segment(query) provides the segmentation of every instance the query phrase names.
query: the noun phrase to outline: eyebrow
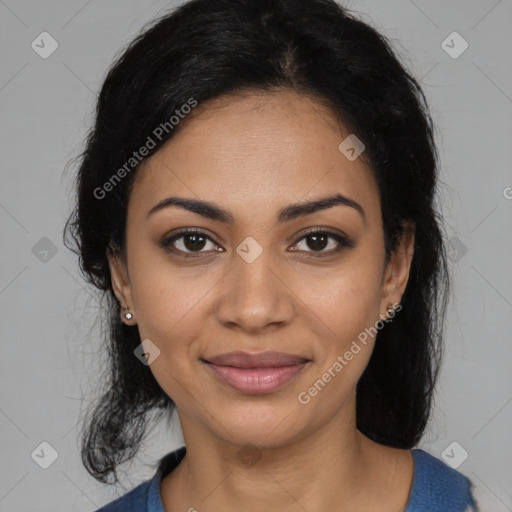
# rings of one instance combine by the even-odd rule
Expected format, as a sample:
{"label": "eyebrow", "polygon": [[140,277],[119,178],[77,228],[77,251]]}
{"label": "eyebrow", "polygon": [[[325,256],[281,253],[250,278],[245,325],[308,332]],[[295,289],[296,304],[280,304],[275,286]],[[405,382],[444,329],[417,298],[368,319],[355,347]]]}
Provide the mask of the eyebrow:
{"label": "eyebrow", "polygon": [[[278,223],[283,223],[297,218],[302,216],[309,215],[318,211],[341,205],[350,207],[356,210],[361,216],[366,224],[366,215],[364,210],[361,205],[354,200],[340,194],[317,199],[312,201],[292,204],[278,211]],[[234,220],[233,214],[212,202],[194,199],[171,196],[159,202],[148,212],[147,217],[165,208],[173,206],[179,207],[202,216],[209,219],[226,223],[232,224]]]}

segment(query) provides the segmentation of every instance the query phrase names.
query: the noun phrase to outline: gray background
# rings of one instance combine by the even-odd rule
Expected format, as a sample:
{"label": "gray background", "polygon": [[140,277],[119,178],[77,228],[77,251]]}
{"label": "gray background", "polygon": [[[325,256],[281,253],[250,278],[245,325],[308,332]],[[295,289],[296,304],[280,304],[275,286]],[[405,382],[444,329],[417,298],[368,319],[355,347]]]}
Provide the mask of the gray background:
{"label": "gray background", "polygon": [[[71,172],[63,173],[66,164],[81,151],[83,139],[91,123],[95,97],[114,55],[137,34],[144,23],[176,3],[146,0],[72,1],[0,0],[0,154],[2,186],[0,192],[1,257],[0,288],[1,369],[0,426],[1,430],[0,511],[91,511],[153,475],[157,458],[183,443],[177,422],[170,431],[161,425],[154,429],[134,462],[124,466],[123,487],[111,488],[94,481],[81,465],[77,433],[88,403],[95,395],[99,362],[103,360],[99,327],[93,324],[100,304],[78,275],[76,258],[61,243],[62,228],[71,208]],[[471,478],[477,487],[476,494],[483,511],[512,511],[512,346],[509,320],[512,314],[511,232],[512,210],[512,58],[512,2],[508,0],[435,0],[349,1],[344,3],[392,39],[406,64],[422,82],[437,125],[442,167],[443,194],[439,197],[453,249],[449,258],[456,286],[448,317],[446,356],[432,420],[420,446],[439,458],[454,440],[470,455],[457,469]],[[42,59],[30,46],[43,30],[49,32],[60,46],[48,59]],[[455,30],[470,44],[459,58],[449,57],[440,44]],[[30,456],[45,441],[59,454],[56,460],[44,470]],[[454,52],[461,48],[459,41],[447,39]],[[456,459],[463,453],[457,445],[450,456]]]}

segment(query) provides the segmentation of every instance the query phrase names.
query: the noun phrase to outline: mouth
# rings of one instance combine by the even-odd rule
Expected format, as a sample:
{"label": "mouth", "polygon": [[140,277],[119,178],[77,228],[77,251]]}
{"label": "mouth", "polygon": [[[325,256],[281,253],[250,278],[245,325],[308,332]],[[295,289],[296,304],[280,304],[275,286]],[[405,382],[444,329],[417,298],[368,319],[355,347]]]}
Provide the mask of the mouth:
{"label": "mouth", "polygon": [[252,354],[245,352],[231,352],[202,360],[220,380],[239,392],[247,394],[261,394],[270,393],[280,388],[290,381],[307,366],[310,360],[301,356],[277,352],[264,352],[256,354]]}

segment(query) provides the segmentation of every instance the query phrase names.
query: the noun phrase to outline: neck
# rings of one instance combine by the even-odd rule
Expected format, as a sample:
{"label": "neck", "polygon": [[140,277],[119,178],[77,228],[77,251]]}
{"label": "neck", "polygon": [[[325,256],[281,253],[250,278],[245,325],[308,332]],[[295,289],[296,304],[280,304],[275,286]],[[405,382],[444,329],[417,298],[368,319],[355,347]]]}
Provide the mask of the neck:
{"label": "neck", "polygon": [[251,445],[235,444],[222,439],[185,415],[180,416],[187,453],[181,464],[162,483],[161,495],[167,510],[238,510],[243,503],[243,509],[249,511],[284,512],[300,510],[316,510],[335,509],[340,512],[358,509],[370,509],[370,498],[377,485],[383,492],[382,465],[376,464],[378,460],[386,461],[385,473],[394,470],[389,466],[388,449],[370,441],[355,428],[355,396],[347,403],[329,420],[323,422],[320,430],[306,433],[294,440],[284,443]]}

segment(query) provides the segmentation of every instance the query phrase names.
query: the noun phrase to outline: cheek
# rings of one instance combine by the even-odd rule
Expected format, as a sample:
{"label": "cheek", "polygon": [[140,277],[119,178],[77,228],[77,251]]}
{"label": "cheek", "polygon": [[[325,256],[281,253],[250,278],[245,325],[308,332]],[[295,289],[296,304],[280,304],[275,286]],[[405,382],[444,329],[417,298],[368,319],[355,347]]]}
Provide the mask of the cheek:
{"label": "cheek", "polygon": [[187,325],[187,329],[194,325],[193,317],[207,300],[208,294],[215,282],[207,268],[200,270],[191,266],[180,267],[171,260],[164,250],[153,246],[147,241],[143,241],[140,246],[132,248],[130,267],[132,297],[136,313],[141,336],[154,337],[164,343],[166,339],[175,337],[175,332],[183,330],[183,325]]}
{"label": "cheek", "polygon": [[210,287],[202,285],[199,278],[196,283],[178,278],[179,274],[170,272],[169,267],[162,266],[154,265],[145,265],[138,273],[134,272],[133,287],[136,292],[134,299],[137,315],[137,322],[141,340],[149,339],[158,347],[159,355],[150,365],[150,369],[160,386],[170,398],[178,404],[187,403],[190,399],[188,385],[194,378],[195,369],[194,351],[198,350],[197,341],[200,337],[201,325],[200,317],[203,313],[207,298],[205,295]]}
{"label": "cheek", "polygon": [[368,268],[362,272],[360,267],[354,267],[353,271],[344,273],[336,279],[331,279],[321,300],[315,304],[315,314],[328,329],[324,329],[326,336],[321,337],[320,349],[315,351],[317,365],[314,371],[301,396],[316,403],[316,413],[328,415],[348,398],[353,392],[371,357],[375,342],[375,323],[378,319],[379,297],[379,276]]}
{"label": "cheek", "polygon": [[322,285],[317,279],[315,288],[310,295],[317,313],[338,337],[346,341],[346,336],[355,336],[367,327],[374,324],[378,319],[380,303],[380,276],[381,269],[372,258],[366,259],[362,256],[358,256],[348,261],[346,265],[331,273],[322,280]]}
{"label": "cheek", "polygon": [[321,350],[317,351],[318,368],[315,372],[315,379],[321,379],[323,375],[326,380],[335,384],[328,384],[329,389],[323,396],[331,396],[335,402],[342,399],[350,390],[354,388],[369,362],[375,343],[375,326],[379,318],[380,296],[380,268],[375,258],[366,258],[361,254],[356,258],[352,259],[336,274],[325,280],[324,292],[314,306],[316,314],[329,329],[325,329],[326,336],[323,341]]}
{"label": "cheek", "polygon": [[204,321],[214,315],[212,299],[215,293],[215,284],[219,282],[219,276],[206,267],[200,270],[196,267],[180,267],[172,264],[166,256],[161,257],[156,250],[141,249],[133,253],[130,266],[133,299],[141,341],[148,338],[159,348],[159,356],[151,364],[150,368],[156,379],[167,394],[178,401],[183,391],[179,383],[191,382],[197,369],[198,354],[201,350],[201,344],[205,337]]}

